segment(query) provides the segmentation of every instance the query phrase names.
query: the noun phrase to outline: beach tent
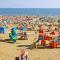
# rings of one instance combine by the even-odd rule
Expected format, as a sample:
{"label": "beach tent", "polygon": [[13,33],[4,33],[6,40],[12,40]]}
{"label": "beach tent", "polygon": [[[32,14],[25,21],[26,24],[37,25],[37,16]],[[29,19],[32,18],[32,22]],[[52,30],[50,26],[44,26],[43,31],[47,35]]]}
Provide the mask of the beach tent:
{"label": "beach tent", "polygon": [[18,33],[17,32],[17,28],[15,27],[11,29],[11,33],[9,33],[10,40],[13,40],[11,41],[16,42]]}
{"label": "beach tent", "polygon": [[0,27],[0,33],[5,33],[6,32],[6,28],[4,27]]}

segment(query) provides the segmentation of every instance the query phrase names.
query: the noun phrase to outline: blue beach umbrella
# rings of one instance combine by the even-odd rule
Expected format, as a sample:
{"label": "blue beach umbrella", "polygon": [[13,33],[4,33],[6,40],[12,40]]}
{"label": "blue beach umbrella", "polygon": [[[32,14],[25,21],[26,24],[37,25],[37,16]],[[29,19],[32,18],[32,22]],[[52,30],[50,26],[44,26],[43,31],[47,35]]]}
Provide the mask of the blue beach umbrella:
{"label": "blue beach umbrella", "polygon": [[27,31],[27,28],[22,28],[23,31]]}

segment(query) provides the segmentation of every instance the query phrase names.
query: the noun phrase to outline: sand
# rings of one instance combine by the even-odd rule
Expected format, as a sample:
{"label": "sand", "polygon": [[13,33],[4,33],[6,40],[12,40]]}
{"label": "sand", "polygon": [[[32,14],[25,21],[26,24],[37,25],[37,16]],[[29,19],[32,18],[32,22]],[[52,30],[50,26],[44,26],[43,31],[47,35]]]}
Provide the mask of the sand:
{"label": "sand", "polygon": [[[17,42],[13,44],[14,43],[1,42],[0,43],[0,60],[15,60],[15,58],[18,54],[19,50],[21,47],[19,46],[24,45],[29,45],[33,43],[33,41],[37,36],[37,35],[33,33],[34,34],[28,34],[28,40],[17,40]],[[39,49],[33,48],[35,49],[28,49],[29,56],[28,54],[29,57],[29,60],[60,60],[60,49],[59,48],[49,49]],[[31,33],[32,33],[32,32],[31,31]]]}

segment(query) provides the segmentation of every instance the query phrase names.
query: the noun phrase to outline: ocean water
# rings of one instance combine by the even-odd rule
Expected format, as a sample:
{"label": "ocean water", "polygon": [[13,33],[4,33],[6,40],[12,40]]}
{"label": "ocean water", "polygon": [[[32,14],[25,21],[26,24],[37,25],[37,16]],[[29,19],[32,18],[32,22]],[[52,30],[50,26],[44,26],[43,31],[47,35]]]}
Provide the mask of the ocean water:
{"label": "ocean water", "polygon": [[16,15],[23,16],[60,16],[60,8],[0,8],[0,15],[15,16],[18,16]]}

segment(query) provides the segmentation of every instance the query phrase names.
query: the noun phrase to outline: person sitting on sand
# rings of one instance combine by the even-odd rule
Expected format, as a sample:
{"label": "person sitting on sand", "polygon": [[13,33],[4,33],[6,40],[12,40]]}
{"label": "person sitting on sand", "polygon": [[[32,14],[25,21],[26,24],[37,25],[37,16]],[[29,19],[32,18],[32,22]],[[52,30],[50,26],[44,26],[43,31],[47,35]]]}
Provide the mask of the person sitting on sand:
{"label": "person sitting on sand", "polygon": [[37,41],[33,43],[35,44],[41,40],[44,40],[44,37],[45,33],[43,29],[39,29],[39,33]]}
{"label": "person sitting on sand", "polygon": [[28,60],[28,53],[25,47],[24,46],[21,50],[21,60]]}

